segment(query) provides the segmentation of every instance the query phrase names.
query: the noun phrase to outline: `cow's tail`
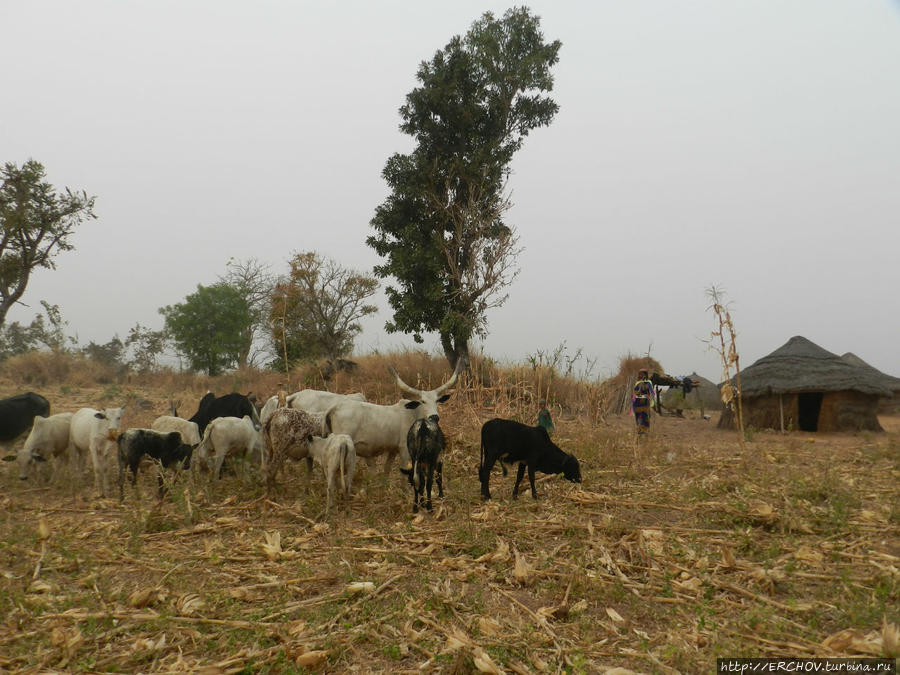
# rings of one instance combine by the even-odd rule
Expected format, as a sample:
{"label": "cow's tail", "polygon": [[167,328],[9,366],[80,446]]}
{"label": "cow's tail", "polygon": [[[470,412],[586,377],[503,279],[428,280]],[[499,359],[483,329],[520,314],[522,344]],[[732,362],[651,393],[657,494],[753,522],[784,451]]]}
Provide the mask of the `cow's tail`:
{"label": "cow's tail", "polygon": [[324,428],[323,430],[327,437],[330,433],[334,433],[333,421],[333,417],[335,413],[337,406],[333,404],[328,410],[324,412],[323,421]]}
{"label": "cow's tail", "polygon": [[124,498],[124,472],[126,461],[123,445],[124,445],[123,439],[125,435],[120,435],[117,439],[117,452],[116,450],[119,471],[118,474],[118,483],[120,495],[120,503]]}
{"label": "cow's tail", "polygon": [[211,430],[213,429],[214,425],[211,420],[204,430],[202,438],[200,443],[197,447],[196,451],[198,458],[205,459],[208,467],[210,462],[210,452],[209,454]]}
{"label": "cow's tail", "polygon": [[267,471],[269,462],[273,456],[273,447],[271,435],[271,427],[273,420],[276,416],[272,413],[266,420],[262,427],[263,445],[261,455],[261,471],[265,474]]}
{"label": "cow's tail", "polygon": [[254,425],[255,429],[259,430],[262,427],[258,411],[256,407],[253,403],[248,401],[250,409],[249,415],[250,413],[251,420]]}
{"label": "cow's tail", "polygon": [[482,428],[482,432],[480,436],[480,452],[479,475],[479,479],[483,481],[483,475],[485,459],[485,447],[484,432]]}
{"label": "cow's tail", "polygon": [[342,439],[340,447],[340,459],[339,459],[341,487],[346,495],[349,491],[346,481],[345,474],[345,467],[349,452],[348,445],[346,439]]}

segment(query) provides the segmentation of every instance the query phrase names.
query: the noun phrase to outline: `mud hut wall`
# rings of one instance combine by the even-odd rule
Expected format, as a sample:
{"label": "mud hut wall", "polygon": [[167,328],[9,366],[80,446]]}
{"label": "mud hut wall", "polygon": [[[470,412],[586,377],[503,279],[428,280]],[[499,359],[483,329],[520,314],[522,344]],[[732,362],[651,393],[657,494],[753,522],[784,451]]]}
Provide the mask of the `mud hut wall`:
{"label": "mud hut wall", "polygon": [[[822,432],[870,430],[875,431],[882,430],[876,414],[878,402],[878,397],[854,391],[824,392],[816,429]],[[779,403],[779,396],[777,394],[743,399],[743,409],[745,428],[781,430]],[[793,393],[782,394],[785,430],[798,430],[798,395]],[[725,429],[736,429],[735,414],[726,408],[720,417],[718,428]]]}
{"label": "mud hut wall", "polygon": [[[781,413],[779,403],[779,395],[770,395],[742,399],[744,428],[768,429],[781,430]],[[796,394],[789,393],[782,395],[782,401],[784,413],[784,430],[795,429],[798,416],[798,399]],[[717,427],[721,429],[737,429],[734,411],[726,407],[721,414]]]}
{"label": "mud hut wall", "polygon": [[883,431],[877,417],[878,397],[854,391],[825,392],[820,410],[818,425],[818,430],[823,432],[834,431],[857,431],[862,430]]}

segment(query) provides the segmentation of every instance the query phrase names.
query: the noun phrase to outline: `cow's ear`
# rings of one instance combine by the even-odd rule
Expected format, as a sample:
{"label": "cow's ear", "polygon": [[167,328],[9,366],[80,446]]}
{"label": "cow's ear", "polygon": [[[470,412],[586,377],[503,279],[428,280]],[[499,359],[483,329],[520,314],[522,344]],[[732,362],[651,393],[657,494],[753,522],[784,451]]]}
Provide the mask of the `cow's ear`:
{"label": "cow's ear", "polygon": [[106,417],[102,412],[98,412],[94,414],[94,417],[98,419],[106,419]]}
{"label": "cow's ear", "polygon": [[448,401],[451,396],[451,394],[445,394],[437,399],[437,402],[442,403]]}
{"label": "cow's ear", "polygon": [[6,462],[11,462],[16,460],[17,459],[17,455],[13,454],[14,455],[7,455],[2,457],[2,460]]}
{"label": "cow's ear", "polygon": [[421,403],[420,401],[408,401],[404,406],[408,409],[414,409],[418,407]]}
{"label": "cow's ear", "polygon": [[33,461],[40,462],[45,462],[46,460],[42,455],[34,453],[32,453],[31,456]]}

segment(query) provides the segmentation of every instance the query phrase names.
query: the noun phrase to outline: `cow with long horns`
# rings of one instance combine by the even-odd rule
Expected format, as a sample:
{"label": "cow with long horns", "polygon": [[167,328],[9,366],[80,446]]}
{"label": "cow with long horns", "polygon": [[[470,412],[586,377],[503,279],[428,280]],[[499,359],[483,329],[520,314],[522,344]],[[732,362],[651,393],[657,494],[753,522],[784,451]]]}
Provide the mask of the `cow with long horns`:
{"label": "cow with long horns", "polygon": [[444,393],[455,384],[462,366],[461,360],[449,380],[435,389],[423,391],[410,386],[403,381],[393,367],[388,367],[398,386],[409,397],[389,406],[345,399],[335,404],[327,414],[326,421],[332,433],[349,435],[353,440],[357,456],[366,458],[387,454],[384,472],[388,472],[394,459],[399,453],[401,470],[408,474],[412,468],[407,445],[407,432],[417,419],[427,418],[438,422],[438,404],[447,401],[451,395]]}

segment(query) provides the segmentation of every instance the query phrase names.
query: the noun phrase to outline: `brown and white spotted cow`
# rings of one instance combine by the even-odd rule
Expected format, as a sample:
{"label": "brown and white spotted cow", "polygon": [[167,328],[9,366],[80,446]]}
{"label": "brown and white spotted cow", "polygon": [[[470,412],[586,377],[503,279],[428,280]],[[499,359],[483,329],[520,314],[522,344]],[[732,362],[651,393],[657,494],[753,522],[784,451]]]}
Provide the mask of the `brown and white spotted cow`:
{"label": "brown and white spotted cow", "polygon": [[297,460],[309,457],[309,441],[312,435],[320,432],[321,423],[309,414],[292,408],[278,408],[269,416],[263,427],[265,446],[262,458],[261,469],[266,478],[267,492],[273,491],[276,477],[286,458]]}

